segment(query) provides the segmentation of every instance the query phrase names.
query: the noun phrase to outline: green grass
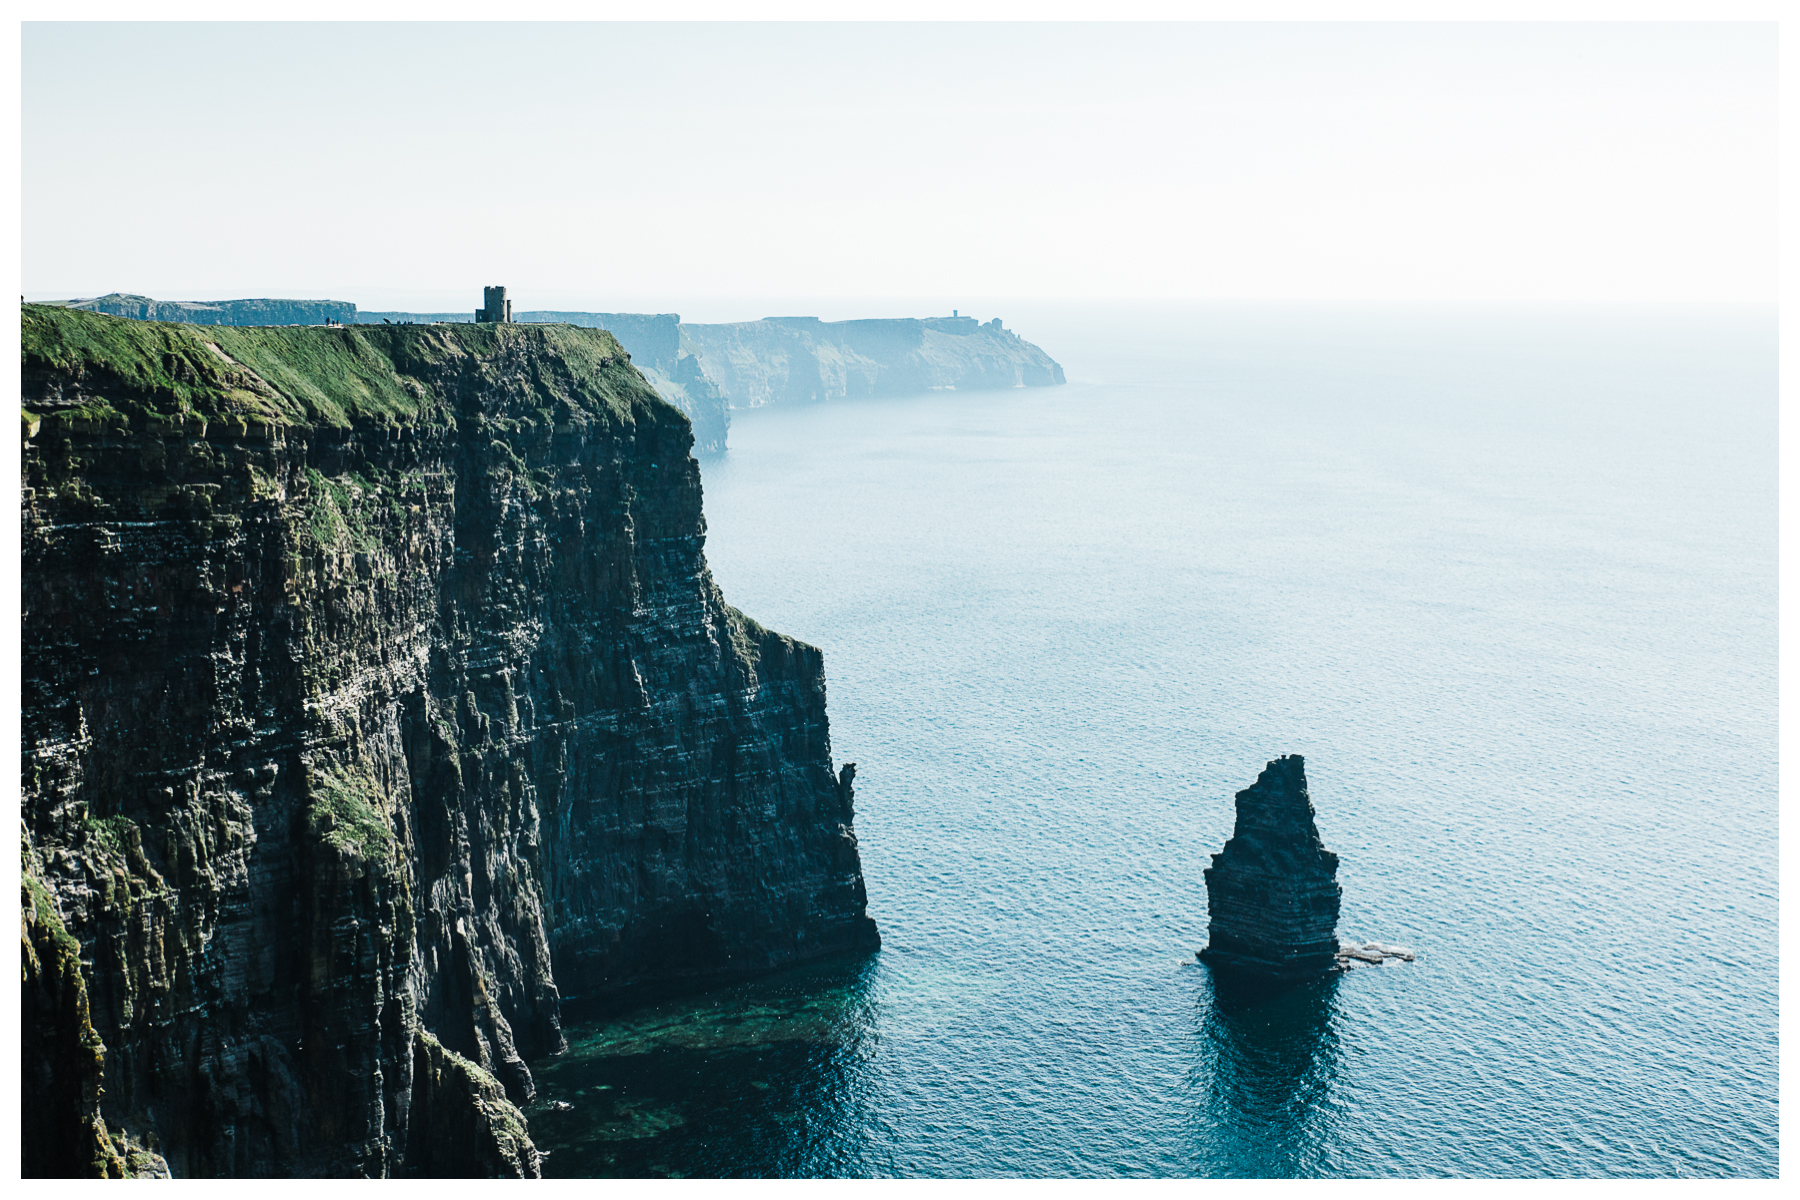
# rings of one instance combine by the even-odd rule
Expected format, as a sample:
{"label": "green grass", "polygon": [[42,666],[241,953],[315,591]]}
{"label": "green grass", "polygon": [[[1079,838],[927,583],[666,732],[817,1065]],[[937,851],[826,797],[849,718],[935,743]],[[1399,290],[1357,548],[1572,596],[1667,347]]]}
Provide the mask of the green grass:
{"label": "green grass", "polygon": [[33,911],[35,921],[46,929],[59,957],[66,963],[74,963],[78,971],[81,954],[80,943],[67,930],[48,891],[28,866],[21,874],[21,882],[25,900]]}
{"label": "green grass", "polygon": [[306,813],[309,827],[320,840],[344,852],[361,857],[384,855],[392,849],[395,841],[385,813],[385,798],[377,781],[362,768],[351,767],[334,770],[310,769],[307,773],[308,801]]}
{"label": "green grass", "polygon": [[769,630],[740,610],[728,604],[725,607],[729,637],[739,657],[753,669],[760,663],[762,642],[769,634]]}
{"label": "green grass", "polygon": [[[661,400],[626,361],[621,347],[607,331],[563,325],[263,326],[205,326],[140,321],[48,305],[25,305],[22,311],[22,368],[28,396],[36,378],[77,376],[87,399],[80,410],[60,409],[55,417],[112,423],[136,419],[257,425],[443,424],[454,418],[441,388],[473,375],[479,385],[524,390],[514,411],[535,416],[570,413],[617,421],[660,423],[687,418]],[[44,415],[32,409],[26,422]]]}
{"label": "green grass", "polygon": [[109,855],[122,860],[126,858],[129,832],[137,824],[125,816],[116,815],[107,817],[88,817],[83,819],[82,826],[102,849]]}
{"label": "green grass", "polygon": [[368,518],[376,514],[387,512],[393,505],[377,507],[376,487],[363,477],[354,473],[339,479],[330,478],[315,469],[307,468],[310,499],[308,514],[308,527],[316,542],[323,547],[348,547],[361,553],[372,553],[384,543]]}

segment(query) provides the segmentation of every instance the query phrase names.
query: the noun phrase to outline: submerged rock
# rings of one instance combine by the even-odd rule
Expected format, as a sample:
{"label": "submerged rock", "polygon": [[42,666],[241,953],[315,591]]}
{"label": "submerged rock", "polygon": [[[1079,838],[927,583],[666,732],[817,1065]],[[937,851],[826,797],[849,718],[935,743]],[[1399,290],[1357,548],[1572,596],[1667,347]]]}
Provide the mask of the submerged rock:
{"label": "submerged rock", "polygon": [[1252,968],[1276,974],[1296,974],[1333,968],[1341,948],[1336,933],[1342,889],[1335,879],[1338,857],[1323,846],[1314,818],[1301,755],[1289,755],[1270,762],[1253,786],[1237,793],[1235,833],[1204,873],[1209,895],[1209,945],[1199,956],[1214,963]]}

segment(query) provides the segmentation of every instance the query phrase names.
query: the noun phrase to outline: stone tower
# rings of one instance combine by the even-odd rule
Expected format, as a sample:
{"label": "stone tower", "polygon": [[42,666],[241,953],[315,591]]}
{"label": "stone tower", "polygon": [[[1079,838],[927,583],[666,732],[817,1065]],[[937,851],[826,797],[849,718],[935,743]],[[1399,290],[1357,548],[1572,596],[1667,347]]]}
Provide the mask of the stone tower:
{"label": "stone tower", "polygon": [[506,288],[502,286],[484,287],[484,308],[476,310],[475,318],[478,323],[506,323],[512,321],[511,302],[506,297]]}
{"label": "stone tower", "polygon": [[1336,879],[1337,856],[1324,847],[1314,819],[1301,755],[1290,755],[1271,761],[1253,786],[1237,793],[1235,833],[1204,872],[1209,898],[1209,944],[1201,956],[1210,961],[1258,968],[1280,974],[1300,973],[1332,967],[1338,947],[1336,929],[1342,890]]}

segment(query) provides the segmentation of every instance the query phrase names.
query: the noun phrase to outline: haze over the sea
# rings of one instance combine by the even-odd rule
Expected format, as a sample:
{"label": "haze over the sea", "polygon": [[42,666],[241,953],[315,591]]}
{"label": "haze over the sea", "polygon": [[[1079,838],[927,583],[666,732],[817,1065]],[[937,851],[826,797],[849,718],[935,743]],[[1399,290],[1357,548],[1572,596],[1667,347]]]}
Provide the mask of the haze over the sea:
{"label": "haze over the sea", "polygon": [[[1775,296],[1776,38],[1773,24],[490,25],[26,24],[23,34],[23,291],[34,300],[129,291],[176,299],[327,295],[376,309],[464,310],[477,286],[503,282],[533,307],[688,311],[706,297],[906,296],[923,312],[968,307],[963,296],[1770,303]],[[770,314],[726,304],[690,319],[729,320]]]}

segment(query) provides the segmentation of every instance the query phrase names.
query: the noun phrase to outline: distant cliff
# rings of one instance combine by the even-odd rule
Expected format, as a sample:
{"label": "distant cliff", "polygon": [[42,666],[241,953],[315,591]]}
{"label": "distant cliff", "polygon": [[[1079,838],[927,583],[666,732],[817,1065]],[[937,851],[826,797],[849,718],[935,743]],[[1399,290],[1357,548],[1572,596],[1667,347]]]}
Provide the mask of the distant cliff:
{"label": "distant cliff", "polygon": [[1005,329],[998,317],[984,324],[971,317],[880,319],[825,322],[813,317],[790,317],[729,324],[682,324],[682,335],[703,368],[737,408],[915,394],[930,390],[974,390],[1058,385],[1066,382],[1062,368],[1038,347]]}
{"label": "distant cliff", "polygon": [[763,627],[726,604],[706,567],[699,473],[689,419],[657,397],[606,331],[532,324],[200,329],[28,304],[22,317],[24,422],[21,599],[24,1169],[27,1174],[324,1175],[535,1175],[538,1158],[518,1106],[535,1090],[527,1060],[559,1048],[566,996],[618,1003],[647,986],[715,980],[879,943],[866,904],[854,827],[852,767],[833,772],[821,652]]}
{"label": "distant cliff", "polygon": [[207,325],[321,325],[327,322],[350,323],[357,319],[356,305],[349,302],[329,300],[255,299],[209,301],[160,301],[137,295],[114,293],[102,297],[58,302],[60,306],[140,320]]}

